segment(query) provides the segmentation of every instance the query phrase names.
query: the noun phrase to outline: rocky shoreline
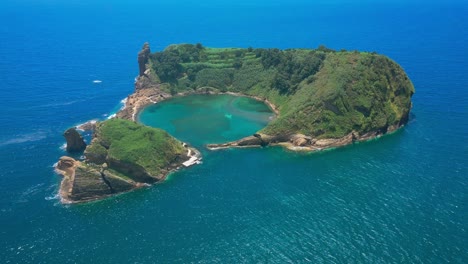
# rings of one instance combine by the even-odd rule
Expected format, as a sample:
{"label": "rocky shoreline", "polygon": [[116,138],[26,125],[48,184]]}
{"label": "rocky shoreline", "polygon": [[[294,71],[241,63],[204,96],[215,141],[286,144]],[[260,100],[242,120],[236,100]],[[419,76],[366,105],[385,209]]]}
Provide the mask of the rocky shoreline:
{"label": "rocky shoreline", "polygon": [[[201,95],[219,95],[226,94],[236,96],[248,97],[265,103],[278,117],[279,111],[275,105],[265,98],[238,93],[230,92],[223,92],[211,87],[201,87],[196,90],[180,93],[173,95],[169,93],[162,91],[159,84],[150,84],[147,79],[147,76],[138,76],[135,83],[135,92],[127,97],[123,108],[116,113],[116,117],[133,121],[138,121],[138,114],[146,107],[171,98],[198,94]],[[89,126],[87,122],[85,126]],[[149,70],[147,70],[148,75]]]}
{"label": "rocky shoreline", "polygon": [[109,162],[98,165],[88,161],[90,160],[80,161],[67,156],[62,156],[55,166],[55,172],[62,176],[59,192],[60,201],[64,204],[80,203],[98,200],[144,187],[150,186],[164,181],[168,175],[184,167],[188,167],[201,162],[201,153],[196,149],[184,144],[187,150],[186,155],[166,168],[161,175],[149,175],[144,179],[138,179],[138,177],[123,177],[113,170]]}
{"label": "rocky shoreline", "polygon": [[[344,146],[358,142],[367,141],[395,131],[404,126],[403,122],[396,126],[389,126],[386,131],[373,131],[362,134],[354,131],[341,138],[336,138],[318,139],[303,134],[273,135],[262,134],[258,133],[235,141],[218,144],[208,144],[206,147],[211,150],[230,148],[273,146],[282,146],[293,151],[302,151],[311,152]],[[146,69],[143,75],[137,76],[135,84],[135,92],[127,97],[124,107],[116,114],[117,117],[134,121],[137,121],[138,113],[148,106],[174,97],[198,94],[227,94],[237,96],[244,96],[266,103],[275,114],[275,118],[280,115],[278,107],[265,98],[238,93],[230,92],[221,92],[216,89],[209,87],[200,88],[195,91],[191,91],[172,95],[161,90],[160,84],[151,83],[151,73],[150,69]]]}
{"label": "rocky shoreline", "polygon": [[343,147],[358,142],[368,141],[394,132],[403,126],[391,127],[384,133],[378,131],[376,132],[370,132],[360,135],[356,132],[353,131],[344,137],[335,139],[334,138],[324,139],[317,139],[301,134],[280,135],[272,136],[258,133],[235,141],[218,144],[208,144],[206,147],[211,150],[216,150],[228,148],[262,147],[269,146],[281,146],[292,151],[313,152],[320,151],[332,148]]}
{"label": "rocky shoreline", "polygon": [[[280,117],[280,109],[266,98],[233,92],[222,92],[215,88],[206,86],[180,93],[170,93],[168,89],[154,72],[151,66],[149,46],[146,42],[138,56],[139,74],[135,81],[135,91],[123,101],[124,105],[110,120],[99,122],[92,120],[80,125],[76,129],[94,131],[93,140],[87,147],[80,134],[73,128],[64,133],[67,137],[67,151],[79,151],[85,148],[84,153],[86,158],[83,162],[69,157],[61,157],[55,168],[56,172],[63,176],[59,192],[62,203],[76,203],[92,201],[146,186],[163,181],[170,173],[184,167],[188,167],[201,162],[201,152],[175,139],[164,131],[146,127],[137,123],[139,113],[147,106],[175,97],[197,94],[225,94],[249,97],[265,103],[275,114],[276,119]],[[206,144],[207,149],[213,150],[229,148],[281,146],[290,150],[312,152],[349,145],[358,142],[370,140],[395,131],[404,126],[408,122],[410,102],[408,108],[401,116],[398,123],[392,121],[392,125],[383,125],[373,131],[361,132],[354,130],[340,138],[321,138],[297,133],[270,135],[261,132],[235,141],[218,144]],[[145,141],[138,150],[129,156],[118,157],[117,153],[125,153],[133,148],[135,143],[133,138],[125,143],[129,147],[111,152],[109,137],[117,131],[121,133],[135,133],[140,128],[155,130],[133,135]],[[150,168],[154,165],[153,160],[141,163],[135,162],[132,155],[139,156],[152,155],[156,153],[163,153],[158,158],[164,161],[156,171]],[[158,135],[178,146],[177,150],[168,145],[146,152],[152,154],[143,154],[142,149],[152,144]],[[114,127],[109,130],[113,132],[100,139],[99,130],[103,123],[121,123],[122,127]],[[175,152],[170,154],[163,151],[170,149]],[[339,111],[337,107],[330,110]],[[144,137],[149,134],[157,136]],[[120,135],[114,140],[119,141]],[[172,155],[169,160],[167,155]]]}
{"label": "rocky shoreline", "polygon": [[[131,121],[120,119],[114,119],[93,125],[94,132],[93,139],[84,152],[84,160],[79,160],[66,156],[61,157],[55,166],[55,171],[63,177],[60,186],[59,195],[62,203],[79,203],[97,200],[147,186],[164,181],[169,174],[182,168],[201,163],[201,153],[196,149],[174,138],[162,130],[141,125]],[[118,148],[124,144],[129,147],[125,147],[129,153],[121,154],[122,149]],[[135,150],[130,149],[135,144],[142,146]]]}

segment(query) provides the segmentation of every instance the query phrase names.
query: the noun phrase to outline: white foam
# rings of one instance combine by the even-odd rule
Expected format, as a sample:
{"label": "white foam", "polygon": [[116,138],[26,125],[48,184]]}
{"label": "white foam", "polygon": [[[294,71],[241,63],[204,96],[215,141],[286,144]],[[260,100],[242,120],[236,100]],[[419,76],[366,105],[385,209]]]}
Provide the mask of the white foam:
{"label": "white foam", "polygon": [[16,202],[19,203],[24,203],[30,201],[31,198],[33,198],[33,196],[39,193],[43,190],[44,190],[44,183],[40,183],[30,187],[21,193],[18,198]]}
{"label": "white foam", "polygon": [[59,200],[60,196],[58,193],[54,193],[56,194],[46,197],[45,196],[45,200]]}
{"label": "white foam", "polygon": [[13,144],[18,144],[28,142],[32,142],[41,140],[47,137],[47,135],[45,131],[40,131],[36,133],[31,133],[27,134],[19,135],[17,137],[0,142],[0,147],[3,146]]}
{"label": "white foam", "polygon": [[98,83],[102,83],[102,81],[100,80],[93,80],[93,83],[98,84]]}
{"label": "white foam", "polygon": [[126,105],[127,99],[127,97],[121,100],[120,101],[120,105],[121,103],[119,110],[117,112],[110,114],[107,118],[107,119],[111,119],[116,117],[116,113],[124,109]]}
{"label": "white foam", "polygon": [[63,151],[67,150],[66,149],[67,144],[65,143],[63,143],[60,147],[61,150]]}
{"label": "white foam", "polygon": [[89,121],[88,121],[75,126],[76,129],[82,131],[84,131],[84,129],[82,129],[82,125],[83,126],[88,123],[94,124],[97,123],[98,120],[94,119]]}

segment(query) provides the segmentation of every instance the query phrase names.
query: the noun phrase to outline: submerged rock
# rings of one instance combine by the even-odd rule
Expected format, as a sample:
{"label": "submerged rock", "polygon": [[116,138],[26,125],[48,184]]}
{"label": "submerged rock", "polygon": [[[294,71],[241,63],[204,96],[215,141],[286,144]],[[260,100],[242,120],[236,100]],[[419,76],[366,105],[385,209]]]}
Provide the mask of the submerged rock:
{"label": "submerged rock", "polygon": [[85,150],[86,146],[86,144],[83,138],[80,133],[79,134],[75,128],[70,128],[64,132],[64,136],[66,140],[66,148],[67,152],[80,152]]}

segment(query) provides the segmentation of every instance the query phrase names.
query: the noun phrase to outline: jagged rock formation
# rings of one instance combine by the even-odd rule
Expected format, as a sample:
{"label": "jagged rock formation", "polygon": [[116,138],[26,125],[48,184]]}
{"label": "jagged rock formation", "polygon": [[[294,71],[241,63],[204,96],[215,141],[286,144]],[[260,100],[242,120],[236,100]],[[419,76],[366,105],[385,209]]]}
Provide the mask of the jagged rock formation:
{"label": "jagged rock formation", "polygon": [[[62,156],[56,166],[56,171],[63,176],[60,191],[61,201],[66,203],[79,202],[84,202],[103,198],[111,195],[128,191],[164,180],[168,173],[183,166],[188,166],[199,162],[200,154],[196,149],[189,147],[172,137],[164,131],[144,126],[130,121],[119,119],[112,119],[96,124],[93,141],[85,150],[85,161],[78,161],[70,157]],[[186,163],[190,160],[190,164]]]}
{"label": "jagged rock formation", "polygon": [[60,189],[60,195],[63,202],[82,202],[94,200],[106,197],[114,194],[131,190],[143,186],[143,184],[115,175],[103,166],[96,166],[75,160],[72,158],[64,156],[58,161],[56,169],[63,177]]}
{"label": "jagged rock formation", "polygon": [[[259,147],[281,145],[291,150],[300,151],[319,151],[327,148],[338,147],[351,144],[355,142],[364,141],[383,135],[385,133],[379,131],[359,134],[356,130],[343,137],[323,139],[314,138],[301,134],[294,134],[270,136],[270,135],[258,133],[235,141],[218,144],[208,144],[207,148],[213,150],[234,147]],[[385,132],[387,133],[392,132],[399,127],[394,127]]]}
{"label": "jagged rock formation", "polygon": [[141,51],[138,54],[139,75],[140,76],[145,75],[146,65],[148,62],[149,57],[150,53],[150,48],[148,43],[146,41],[143,46]]}
{"label": "jagged rock formation", "polygon": [[66,148],[67,152],[72,152],[70,153],[84,151],[86,147],[86,143],[85,143],[83,138],[80,133],[77,132],[75,128],[70,128],[64,132],[64,136],[66,140]]}

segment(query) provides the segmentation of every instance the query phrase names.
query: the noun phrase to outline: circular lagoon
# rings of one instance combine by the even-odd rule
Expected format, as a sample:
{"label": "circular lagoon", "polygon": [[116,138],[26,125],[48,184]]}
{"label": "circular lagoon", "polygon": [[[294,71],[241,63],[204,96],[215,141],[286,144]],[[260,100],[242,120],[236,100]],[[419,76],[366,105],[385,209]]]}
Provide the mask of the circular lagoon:
{"label": "circular lagoon", "polygon": [[224,95],[192,95],[180,97],[176,97],[145,108],[139,115],[139,121],[146,125],[163,129],[179,139],[194,145],[199,146],[210,143],[219,143],[236,140],[253,134],[267,125],[269,121],[274,118],[274,114],[268,106],[262,102],[248,97],[237,96],[222,94]]}

